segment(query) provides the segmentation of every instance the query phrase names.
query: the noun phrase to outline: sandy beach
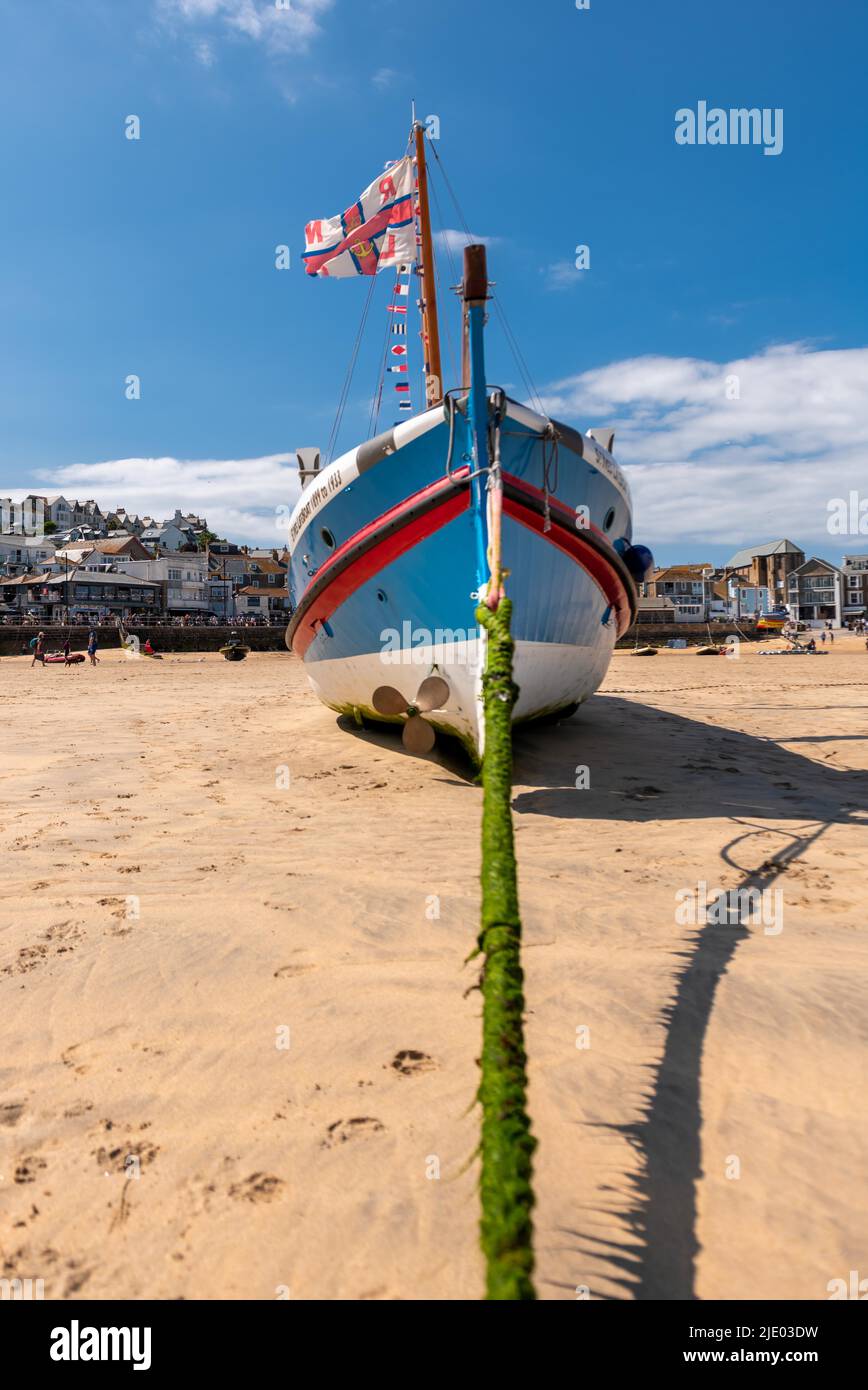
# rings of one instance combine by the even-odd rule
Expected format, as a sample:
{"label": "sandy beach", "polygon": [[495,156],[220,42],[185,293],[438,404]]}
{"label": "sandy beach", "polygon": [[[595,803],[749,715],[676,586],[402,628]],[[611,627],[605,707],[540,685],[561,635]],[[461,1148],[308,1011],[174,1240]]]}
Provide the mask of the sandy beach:
{"label": "sandy beach", "polygon": [[[397,735],[340,728],[288,654],[254,654],[242,665],[188,653],[153,662],[106,650],[98,667],[31,669],[27,656],[0,659],[7,740],[0,774],[5,855],[0,906],[0,1188],[3,1276],[42,1279],[49,1299],[479,1299],[484,1283],[478,1242],[476,1066],[480,1038],[478,965],[467,961],[477,933],[480,793],[464,764],[442,751],[422,761],[403,754]],[[536,1283],[542,1299],[827,1299],[829,1281],[868,1269],[868,951],[864,911],[868,858],[868,656],[862,639],[843,638],[822,658],[764,658],[745,646],[736,661],[668,650],[648,661],[617,652],[604,687],[570,722],[517,735],[514,804],[523,910],[531,1116],[537,1140]],[[780,927],[697,925],[678,919],[678,904],[701,883],[711,890],[756,887],[781,907]]]}

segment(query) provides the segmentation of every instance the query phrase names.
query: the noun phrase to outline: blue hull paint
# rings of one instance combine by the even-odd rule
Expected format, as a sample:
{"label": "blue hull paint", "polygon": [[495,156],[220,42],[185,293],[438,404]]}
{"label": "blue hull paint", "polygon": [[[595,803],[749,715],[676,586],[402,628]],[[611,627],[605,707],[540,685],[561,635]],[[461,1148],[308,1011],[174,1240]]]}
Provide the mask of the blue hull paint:
{"label": "blue hull paint", "polygon": [[[454,683],[461,712],[431,719],[478,746],[480,736],[472,707],[478,672],[457,671],[457,664],[467,664],[469,648],[461,642],[476,635],[475,595],[480,583],[476,509],[470,507],[363,582],[330,613],[303,656],[319,696],[334,708],[370,710],[370,697],[377,684],[394,683],[411,697],[413,682],[436,668]],[[516,718],[529,718],[587,698],[604,676],[617,635],[611,607],[598,584],[577,561],[517,520],[503,516],[503,559],[513,610],[517,682],[527,693],[516,708]],[[321,566],[345,543],[391,508],[445,477],[449,429],[443,421],[367,468],[323,503],[296,539],[290,570],[291,594],[296,607]],[[591,523],[605,536],[630,542],[632,521],[628,495],[603,470],[563,446],[547,470],[550,494],[571,511],[585,506]],[[503,473],[543,489],[543,442],[539,435],[515,420],[507,420],[500,443]],[[407,682],[392,679],[401,661],[413,660],[413,678]],[[395,646],[416,648],[417,662],[408,654],[392,667]],[[459,434],[451,463],[453,471],[466,463]],[[486,543],[484,510],[481,519]]]}

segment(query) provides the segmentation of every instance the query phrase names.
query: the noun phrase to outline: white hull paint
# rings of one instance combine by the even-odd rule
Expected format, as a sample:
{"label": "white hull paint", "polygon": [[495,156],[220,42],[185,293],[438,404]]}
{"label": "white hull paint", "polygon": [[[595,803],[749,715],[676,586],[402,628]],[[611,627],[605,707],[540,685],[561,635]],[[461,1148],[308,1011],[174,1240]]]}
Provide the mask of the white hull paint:
{"label": "white hull paint", "polygon": [[[445,709],[425,716],[437,729],[461,738],[480,759],[484,751],[484,728],[481,683],[486,641],[485,637],[435,647],[421,646],[386,654],[378,652],[354,657],[306,662],[306,670],[318,699],[337,712],[383,718],[375,713],[370,700],[377,686],[394,685],[411,702],[422,680],[432,672],[444,676],[452,692]],[[519,697],[513,710],[513,722],[528,720],[583,702],[599,687],[608,668],[612,647],[602,642],[595,649],[520,640],[515,643],[513,677],[519,688]]]}

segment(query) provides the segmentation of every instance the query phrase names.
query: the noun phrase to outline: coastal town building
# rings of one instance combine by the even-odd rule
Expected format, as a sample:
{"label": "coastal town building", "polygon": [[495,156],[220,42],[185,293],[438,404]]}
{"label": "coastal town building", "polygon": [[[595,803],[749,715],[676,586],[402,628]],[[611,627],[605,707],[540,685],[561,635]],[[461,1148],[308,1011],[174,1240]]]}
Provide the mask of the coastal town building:
{"label": "coastal town building", "polygon": [[864,618],[868,612],[868,554],[844,555],[842,570],[844,587],[843,604],[843,616],[845,621],[856,618]]}
{"label": "coastal town building", "polygon": [[818,557],[812,557],[790,573],[788,577],[787,604],[792,619],[820,627],[829,620],[836,626],[841,626],[844,606],[844,588],[842,571],[830,562]]}
{"label": "coastal town building", "polygon": [[804,551],[786,538],[759,545],[751,546],[736,552],[725,567],[725,573],[750,586],[767,589],[771,607],[780,607],[787,604],[789,589],[789,575],[804,563],[806,558]]}
{"label": "coastal town building", "polygon": [[159,585],[163,610],[168,616],[199,615],[212,615],[207,553],[198,551],[193,552],[179,551],[145,559],[118,556],[115,561],[116,568],[125,573]]}
{"label": "coastal town building", "polygon": [[708,620],[711,595],[711,581],[714,571],[710,564],[691,563],[670,566],[656,570],[646,585],[646,596],[650,598],[664,598],[670,600],[675,610],[675,622],[700,622]]}
{"label": "coastal town building", "polygon": [[198,550],[198,545],[195,535],[191,529],[180,526],[174,522],[170,522],[145,528],[140,534],[141,541],[156,551],[163,552],[177,552],[183,549]]}
{"label": "coastal town building", "polygon": [[29,615],[47,623],[78,622],[85,623],[116,616],[127,618],[157,616],[161,606],[159,587],[146,581],[116,572],[105,573],[76,568],[66,573],[50,572],[18,576],[5,582],[0,578],[0,601],[22,616]]}
{"label": "coastal town building", "polygon": [[13,533],[0,536],[0,575],[14,576],[47,568],[53,563],[55,555],[55,544],[47,537],[36,538]]}

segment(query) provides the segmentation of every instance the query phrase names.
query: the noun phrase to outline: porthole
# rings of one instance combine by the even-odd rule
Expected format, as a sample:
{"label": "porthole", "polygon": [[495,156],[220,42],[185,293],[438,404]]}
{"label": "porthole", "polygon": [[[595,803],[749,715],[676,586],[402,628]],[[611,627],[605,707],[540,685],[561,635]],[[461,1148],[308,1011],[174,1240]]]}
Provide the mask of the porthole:
{"label": "porthole", "polygon": [[603,523],[603,529],[608,532],[611,528],[614,522],[616,513],[614,508],[610,508],[606,514]]}
{"label": "porthole", "polygon": [[332,533],[327,527],[323,527],[320,531],[321,538],[327,547],[333,550],[337,544]]}
{"label": "porthole", "polygon": [[381,589],[376,590],[376,596],[379,602],[386,602],[387,598],[386,593]]}

